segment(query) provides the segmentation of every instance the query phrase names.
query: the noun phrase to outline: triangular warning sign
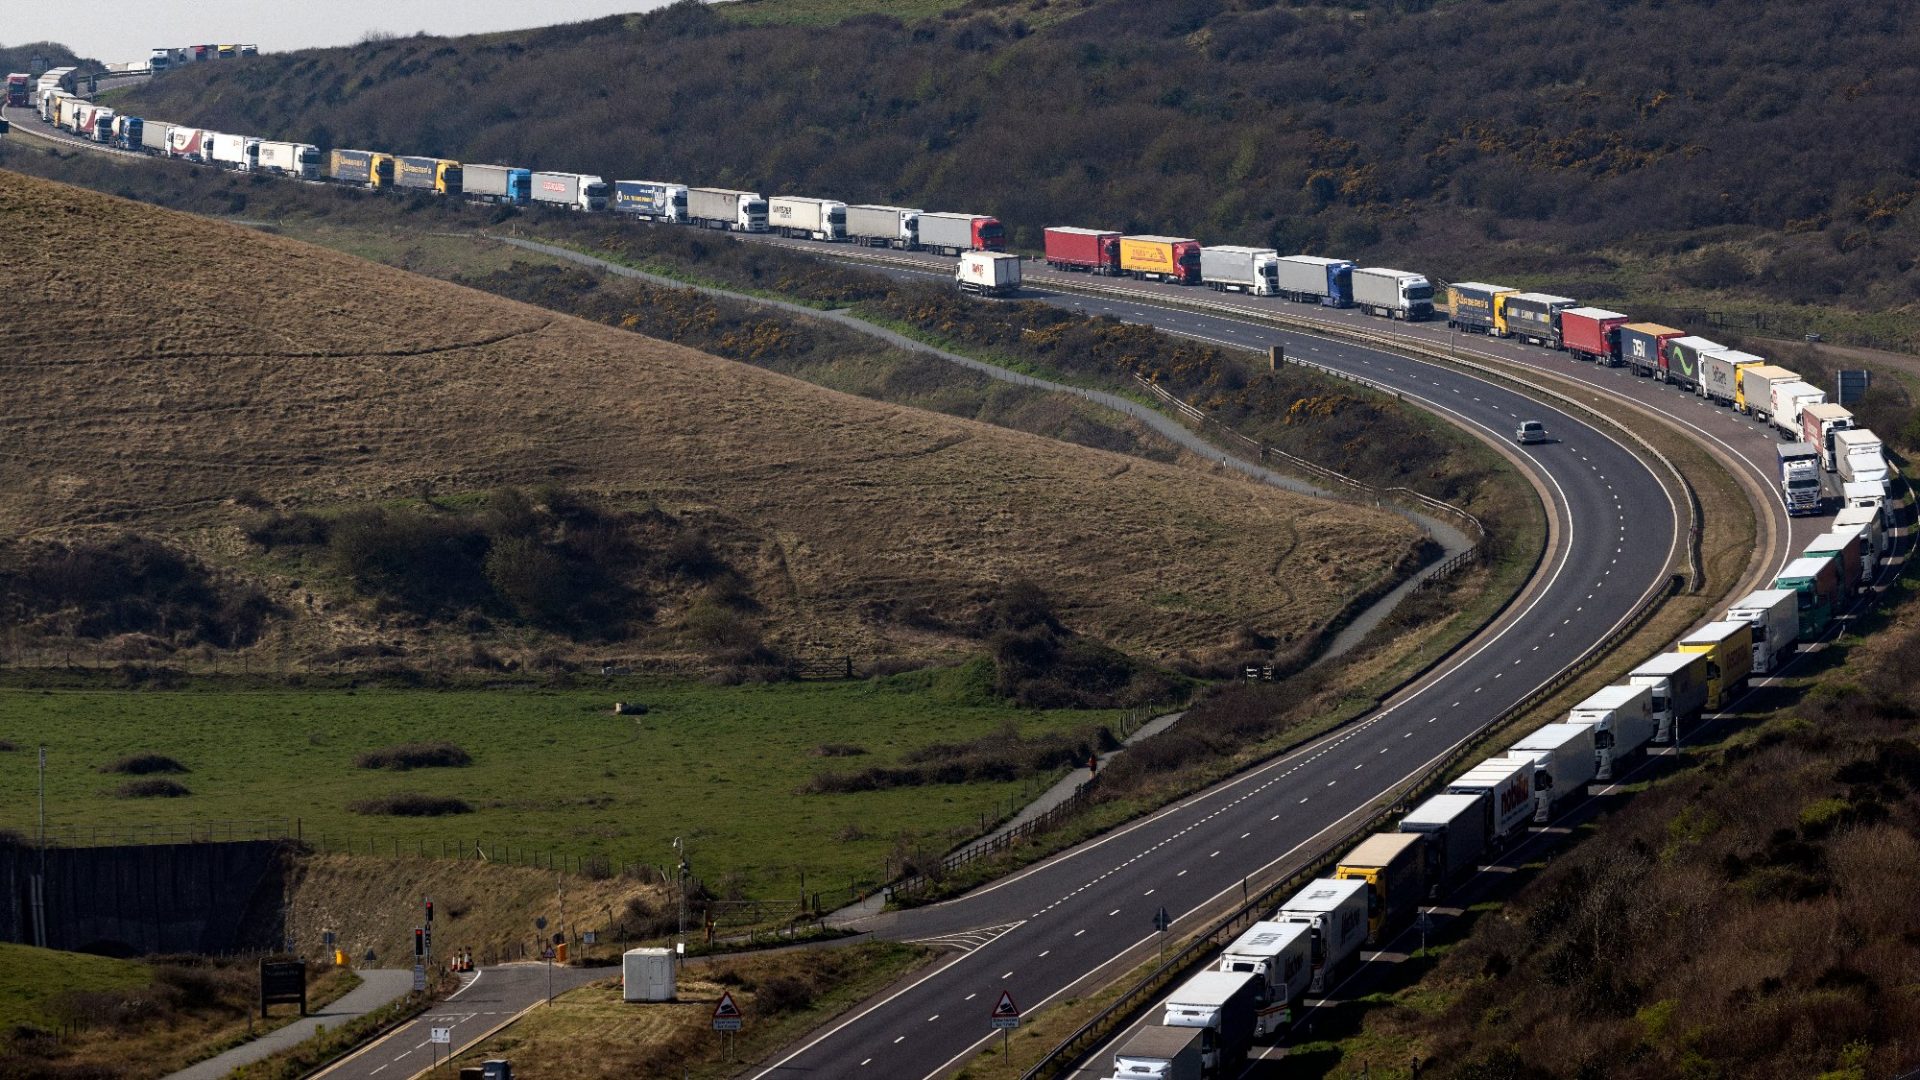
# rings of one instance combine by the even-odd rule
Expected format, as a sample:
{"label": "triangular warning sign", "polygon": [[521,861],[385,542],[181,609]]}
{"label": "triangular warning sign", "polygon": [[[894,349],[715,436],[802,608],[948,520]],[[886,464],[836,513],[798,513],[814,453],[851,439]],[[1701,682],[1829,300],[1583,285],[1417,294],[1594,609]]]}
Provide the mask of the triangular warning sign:
{"label": "triangular warning sign", "polygon": [[991,1019],[1018,1019],[1021,1014],[1019,1009],[1011,997],[1009,992],[1003,990],[992,1012]]}
{"label": "triangular warning sign", "polygon": [[742,1013],[732,998],[729,991],[723,991],[723,996],[716,1005],[713,1014],[713,1019],[737,1019],[742,1017]]}

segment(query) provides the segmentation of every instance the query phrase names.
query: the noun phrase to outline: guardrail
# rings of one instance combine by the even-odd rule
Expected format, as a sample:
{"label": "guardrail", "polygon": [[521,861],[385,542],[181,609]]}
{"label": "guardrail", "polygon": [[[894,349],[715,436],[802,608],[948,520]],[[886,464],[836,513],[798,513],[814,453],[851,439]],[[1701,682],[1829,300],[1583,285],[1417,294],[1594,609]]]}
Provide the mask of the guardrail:
{"label": "guardrail", "polygon": [[1455,750],[1383,799],[1372,814],[1322,847],[1320,854],[1212,923],[1060,1043],[1022,1074],[1022,1080],[1053,1080],[1072,1068],[1082,1054],[1101,1044],[1126,1023],[1164,987],[1197,965],[1216,947],[1227,943],[1223,938],[1271,911],[1282,901],[1335,864],[1339,854],[1358,838],[1379,830],[1450,777],[1453,770],[1485,749],[1483,741],[1513,720],[1526,714],[1558,693],[1621,642],[1639,630],[1666,599],[1680,591],[1682,577],[1671,575],[1665,589],[1647,596],[1617,629],[1591,646],[1553,678],[1482,725]]}

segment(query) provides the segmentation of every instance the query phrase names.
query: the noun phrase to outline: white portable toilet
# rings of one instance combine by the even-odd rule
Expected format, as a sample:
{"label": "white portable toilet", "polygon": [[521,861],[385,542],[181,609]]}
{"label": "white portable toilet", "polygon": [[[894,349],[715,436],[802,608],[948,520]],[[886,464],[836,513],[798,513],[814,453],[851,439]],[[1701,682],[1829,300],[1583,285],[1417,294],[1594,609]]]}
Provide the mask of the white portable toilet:
{"label": "white portable toilet", "polygon": [[664,1002],[676,1000],[676,976],[673,952],[666,948],[635,948],[623,953],[622,974],[623,999],[627,1002]]}

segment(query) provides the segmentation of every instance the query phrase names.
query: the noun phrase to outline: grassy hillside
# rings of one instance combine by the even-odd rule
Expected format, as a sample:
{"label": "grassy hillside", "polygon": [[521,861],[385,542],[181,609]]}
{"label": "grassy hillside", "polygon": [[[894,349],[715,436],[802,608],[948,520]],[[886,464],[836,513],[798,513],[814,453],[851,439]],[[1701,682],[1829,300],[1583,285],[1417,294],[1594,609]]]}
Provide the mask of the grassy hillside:
{"label": "grassy hillside", "polygon": [[[1734,310],[1754,301],[1907,312],[1920,283],[1915,152],[1910,140],[1861,138],[1861,131],[1898,130],[1915,89],[1920,26],[1893,8],[1877,14],[1831,0],[1746,5],[1632,0],[1571,10],[1558,0],[1274,4],[1251,0],[984,0],[932,14],[921,4],[890,17],[850,3],[800,4],[787,25],[757,24],[781,6],[753,4],[722,12],[691,3],[650,14],[476,40],[414,38],[181,73],[139,90],[122,103],[134,112],[231,130],[486,161],[994,212],[1030,247],[1046,224],[1100,224],[1408,264],[1445,277],[1544,277],[1584,299]],[[1913,319],[1847,331],[1911,341]]]}
{"label": "grassy hillside", "polygon": [[[621,635],[563,639],[574,656],[692,657],[768,646],[813,654],[924,655],[963,648],[1001,586],[1018,577],[1039,585],[1071,628],[1129,650],[1165,658],[1321,621],[1399,562],[1415,538],[1398,518],[827,392],[781,376],[274,238],[17,177],[0,208],[0,242],[26,255],[10,294],[33,317],[11,339],[14,359],[0,376],[13,436],[1,473],[0,521],[15,537],[13,602],[26,605],[32,634],[136,635],[161,643],[253,644],[263,658],[301,660],[350,648],[431,652],[432,632],[467,609],[458,644],[524,648],[539,621],[447,591],[450,607],[428,619],[405,599],[424,573],[457,573],[535,602],[592,552],[628,552],[643,579]],[[313,539],[315,524],[341,546],[326,558],[288,567],[270,557],[278,523]],[[158,620],[81,588],[104,565],[173,617]],[[201,614],[235,632],[178,633]],[[161,552],[117,536],[161,537]],[[109,600],[116,618],[91,618]]]}
{"label": "grassy hillside", "polygon": [[0,942],[0,1031],[10,1032],[25,1024],[49,1028],[68,1019],[60,1007],[64,994],[102,992],[146,987],[153,979],[153,971],[142,963],[30,947]]}

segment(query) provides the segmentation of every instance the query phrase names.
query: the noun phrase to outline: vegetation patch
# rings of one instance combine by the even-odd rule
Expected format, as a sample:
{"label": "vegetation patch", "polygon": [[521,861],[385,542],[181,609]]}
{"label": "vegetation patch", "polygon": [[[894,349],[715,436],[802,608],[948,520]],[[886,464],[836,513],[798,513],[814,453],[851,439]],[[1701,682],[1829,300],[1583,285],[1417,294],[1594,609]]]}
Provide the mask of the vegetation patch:
{"label": "vegetation patch", "polygon": [[461,767],[472,765],[472,757],[466,750],[450,742],[411,743],[364,752],[355,756],[355,765],[360,768],[405,771],[418,768]]}
{"label": "vegetation patch", "polygon": [[440,796],[409,792],[359,800],[351,803],[349,808],[356,814],[404,817],[437,817],[472,813],[473,807],[463,799],[447,796]]}
{"label": "vegetation patch", "polygon": [[140,798],[171,798],[188,796],[192,793],[186,786],[176,781],[161,778],[143,780],[130,782],[119,787],[116,792],[117,797],[125,799]]}
{"label": "vegetation patch", "polygon": [[802,790],[814,794],[835,794],[943,784],[1005,782],[1085,765],[1096,752],[1110,750],[1119,744],[1106,728],[1075,733],[1056,733],[1033,739],[1023,739],[1012,727],[978,740],[957,744],[935,743],[907,753],[899,766],[875,766],[852,772],[825,772],[815,775]]}
{"label": "vegetation patch", "polygon": [[39,543],[18,541],[0,545],[0,619],[29,635],[73,637],[96,640],[135,635],[147,649],[163,654],[200,643],[226,647],[244,646],[257,639],[276,607],[258,588],[220,576],[203,564],[155,539],[129,534],[110,539]]}
{"label": "vegetation patch", "polygon": [[156,753],[144,753],[124,757],[101,767],[100,772],[133,775],[170,774],[183,774],[191,771],[184,765],[170,756]]}

